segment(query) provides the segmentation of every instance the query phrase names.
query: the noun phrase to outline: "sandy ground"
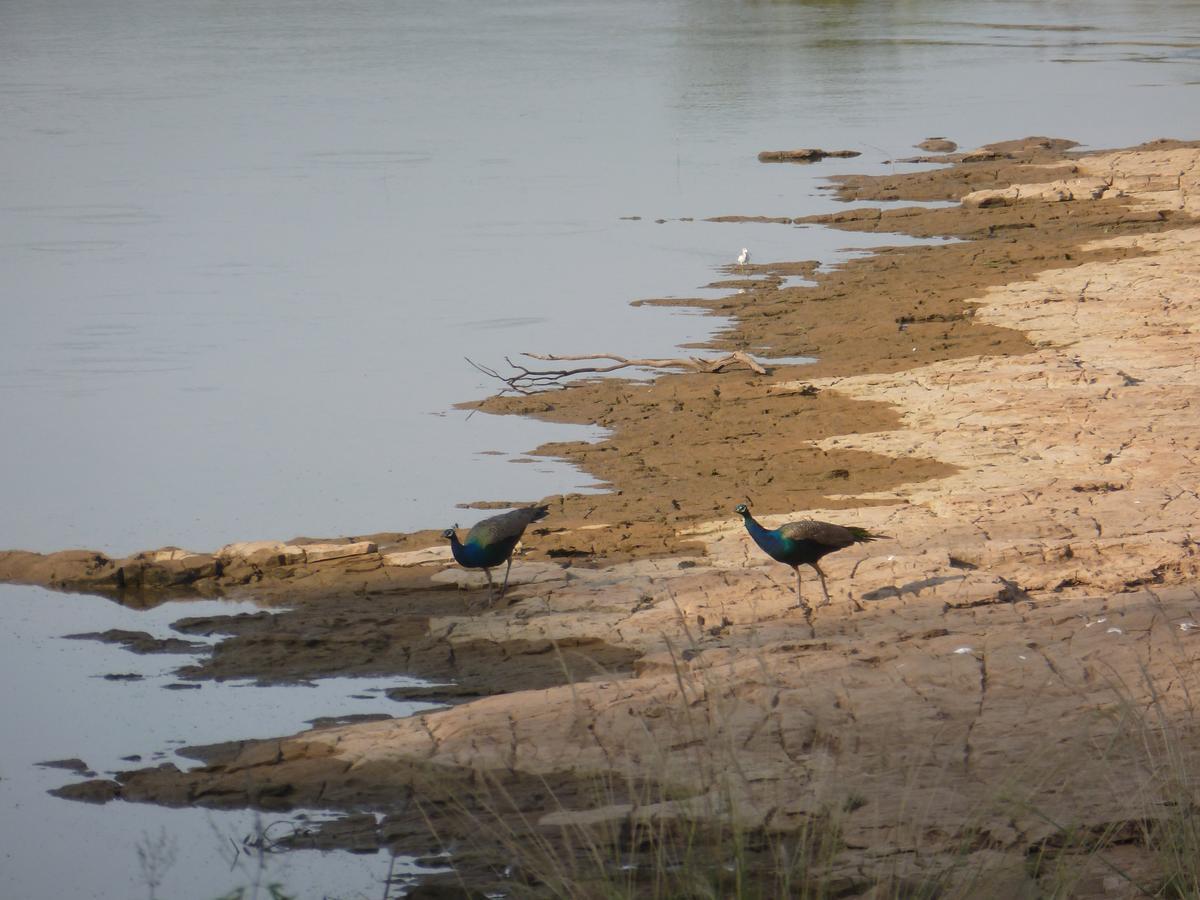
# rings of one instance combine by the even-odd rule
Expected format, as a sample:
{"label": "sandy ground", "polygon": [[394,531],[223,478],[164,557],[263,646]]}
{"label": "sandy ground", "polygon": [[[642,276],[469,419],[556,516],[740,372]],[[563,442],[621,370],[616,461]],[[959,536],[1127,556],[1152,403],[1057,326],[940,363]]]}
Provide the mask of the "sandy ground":
{"label": "sandy ground", "polygon": [[[568,827],[621,835],[642,822],[733,821],[756,835],[797,835],[822,822],[840,836],[814,876],[845,895],[983,871],[992,896],[1036,896],[1064,867],[1044,864],[1067,834],[1131,835],[1079,856],[1074,896],[1114,896],[1163,875],[1145,824],[1169,820],[1187,766],[1200,601],[1195,524],[1200,513],[1197,340],[1200,323],[1200,148],[1168,141],[1120,152],[1072,155],[1067,142],[1032,139],[953,156],[954,164],[913,175],[838,179],[843,198],[959,200],[949,208],[853,209],[818,219],[838,227],[960,237],[962,241],[883,251],[819,275],[817,287],[781,287],[782,263],[730,271],[731,296],[693,304],[733,318],[712,349],[820,358],[815,366],[663,376],[646,385],[608,379],[546,396],[490,398],[481,408],[609,427],[605,442],[545,446],[614,486],[608,495],[551,497],[552,516],[529,531],[505,608],[481,609],[480,577],[450,567],[434,532],[230,547],[214,554],[156,551],[117,561],[92,553],[0,554],[0,578],[104,593],[135,604],[174,595],[234,593],[289,607],[285,612],[180,622],[180,632],[229,635],[189,676],[285,679],[337,673],[412,673],[454,683],[425,692],[451,706],[422,716],[322,729],[275,741],[203,749],[201,768],[144,770],[64,788],[64,796],[180,804],[381,810],[311,841],[427,853],[452,844],[474,885],[504,881],[491,864],[513,850],[461,818],[480,818],[498,786],[518,810],[522,838]],[[729,510],[748,497],[768,525],[803,515],[872,528],[892,537],[826,558],[833,603],[817,611],[812,628],[795,609],[793,574],[756,551]]]}

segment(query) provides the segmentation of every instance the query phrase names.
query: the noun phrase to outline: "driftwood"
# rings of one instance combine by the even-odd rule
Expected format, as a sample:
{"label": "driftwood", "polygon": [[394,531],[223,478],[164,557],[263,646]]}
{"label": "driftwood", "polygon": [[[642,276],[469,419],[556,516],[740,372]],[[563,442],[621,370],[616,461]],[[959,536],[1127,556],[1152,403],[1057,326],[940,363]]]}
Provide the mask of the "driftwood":
{"label": "driftwood", "polygon": [[760,152],[757,157],[760,162],[790,162],[809,163],[816,162],[828,157],[849,158],[860,156],[861,152],[849,150],[839,150],[829,151],[817,148],[801,148],[803,149],[767,151]]}
{"label": "driftwood", "polygon": [[769,374],[768,370],[743,351],[735,351],[722,357],[709,359],[698,357],[674,358],[628,358],[612,354],[561,355],[524,353],[527,358],[544,361],[570,361],[611,360],[612,365],[592,365],[560,369],[532,369],[505,357],[506,363],[514,370],[512,374],[506,375],[467,358],[467,362],[480,371],[503,382],[506,386],[502,392],[511,390],[523,394],[531,394],[553,389],[566,387],[565,380],[578,375],[608,373],[626,368],[681,369],[704,373],[716,373],[739,365],[744,366],[759,374]]}

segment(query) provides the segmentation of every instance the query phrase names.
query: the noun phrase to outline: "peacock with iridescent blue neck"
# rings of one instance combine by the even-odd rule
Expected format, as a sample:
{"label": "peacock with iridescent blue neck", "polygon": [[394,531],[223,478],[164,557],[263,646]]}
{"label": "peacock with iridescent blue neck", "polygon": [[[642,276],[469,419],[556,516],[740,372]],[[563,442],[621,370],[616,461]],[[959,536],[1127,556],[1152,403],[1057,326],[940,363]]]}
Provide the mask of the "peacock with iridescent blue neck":
{"label": "peacock with iridescent blue neck", "polygon": [[484,570],[489,585],[489,604],[496,599],[495,589],[490,570],[502,562],[507,562],[504,581],[498,596],[502,598],[507,587],[513,552],[528,525],[547,516],[550,509],[546,504],[518,509],[482,520],[470,529],[465,540],[460,542],[454,529],[446,529],[442,535],[449,540],[454,558],[463,568]]}
{"label": "peacock with iridescent blue neck", "polygon": [[875,534],[858,527],[848,527],[820,521],[804,520],[785,524],[775,529],[767,529],[754,519],[747,505],[739,504],[734,511],[742,517],[747,531],[758,546],[771,558],[792,567],[797,575],[797,606],[805,611],[806,618],[811,618],[812,611],[802,598],[799,565],[809,565],[818,573],[824,597],[822,606],[830,602],[824,574],[819,565],[819,560],[826,555],[854,544],[886,539],[887,535]]}

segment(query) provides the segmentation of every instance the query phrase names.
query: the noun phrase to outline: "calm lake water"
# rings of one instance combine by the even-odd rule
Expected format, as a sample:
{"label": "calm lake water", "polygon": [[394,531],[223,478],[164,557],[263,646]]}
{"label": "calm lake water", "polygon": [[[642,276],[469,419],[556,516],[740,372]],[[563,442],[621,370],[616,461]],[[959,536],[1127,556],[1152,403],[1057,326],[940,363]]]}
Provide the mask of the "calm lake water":
{"label": "calm lake water", "polygon": [[[454,503],[487,498],[532,499],[589,483],[585,475],[550,461],[510,464],[539,443],[591,432],[451,410],[493,389],[462,357],[494,365],[520,350],[664,355],[711,332],[715,319],[626,304],[641,297],[693,295],[746,245],[756,259],[840,259],[844,249],[894,241],[806,228],[676,221],[725,214],[801,215],[835,207],[817,187],[832,172],[877,172],[926,136],[947,135],[965,146],[1041,132],[1103,147],[1189,133],[1200,109],[1200,5],[1193,2],[740,2],[721,0],[466,3],[461,0],[185,2],[181,0],[0,0],[0,428],[0,548],[94,547],[118,554],[170,543],[205,551],[235,539],[348,534],[472,522]],[[360,690],[339,683],[259,695],[244,685],[163,692],[173,661],[60,638],[66,632],[122,626],[153,631],[192,607],[137,613],[97,600],[11,587],[0,598],[0,647],[7,739],[0,743],[0,897],[146,897],[135,848],[163,828],[186,844],[159,896],[203,900],[236,883],[212,835],[247,828],[245,817],[213,820],[198,812],[71,805],[43,793],[71,776],[32,763],[77,755],[99,770],[132,753],[170,758],[176,743],[293,731],[317,714],[397,710],[396,703],[352,699]],[[379,896],[382,859],[316,855],[286,882],[305,896]],[[758,150],[801,146],[857,149],[863,157],[808,167],[759,165]],[[127,684],[93,676],[145,669],[146,681]]]}

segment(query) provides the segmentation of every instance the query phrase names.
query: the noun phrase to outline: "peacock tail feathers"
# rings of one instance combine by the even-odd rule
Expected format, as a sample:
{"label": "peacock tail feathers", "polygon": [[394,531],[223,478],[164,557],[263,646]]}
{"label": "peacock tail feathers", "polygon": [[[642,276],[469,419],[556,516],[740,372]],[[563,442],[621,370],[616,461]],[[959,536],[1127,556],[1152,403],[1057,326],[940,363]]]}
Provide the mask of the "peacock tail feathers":
{"label": "peacock tail feathers", "polygon": [[485,547],[519,539],[528,525],[547,516],[550,508],[546,505],[538,505],[518,509],[482,520],[469,531],[465,543],[473,543]]}
{"label": "peacock tail feathers", "polygon": [[846,526],[848,531],[852,534],[856,543],[863,543],[878,540],[885,540],[892,539],[887,535],[873,533],[863,528],[855,526]]}

